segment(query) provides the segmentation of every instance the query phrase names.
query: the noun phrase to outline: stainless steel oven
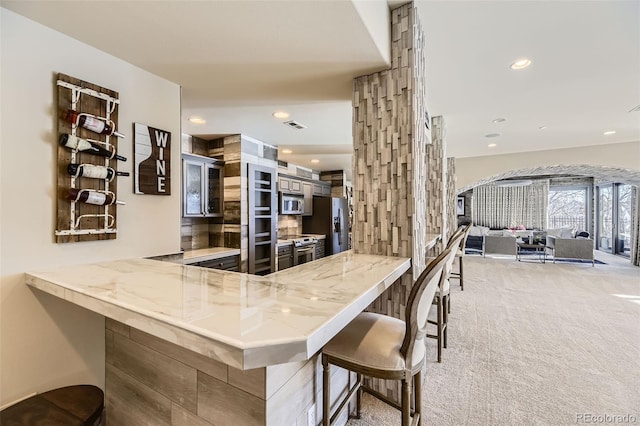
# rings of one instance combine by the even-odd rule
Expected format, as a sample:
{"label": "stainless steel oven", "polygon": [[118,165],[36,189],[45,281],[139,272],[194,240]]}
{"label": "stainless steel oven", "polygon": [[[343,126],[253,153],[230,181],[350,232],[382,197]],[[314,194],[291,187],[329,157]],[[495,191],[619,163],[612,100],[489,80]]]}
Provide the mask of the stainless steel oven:
{"label": "stainless steel oven", "polygon": [[293,240],[293,266],[299,265],[308,262],[315,260],[315,252],[317,240],[312,237],[301,237]]}

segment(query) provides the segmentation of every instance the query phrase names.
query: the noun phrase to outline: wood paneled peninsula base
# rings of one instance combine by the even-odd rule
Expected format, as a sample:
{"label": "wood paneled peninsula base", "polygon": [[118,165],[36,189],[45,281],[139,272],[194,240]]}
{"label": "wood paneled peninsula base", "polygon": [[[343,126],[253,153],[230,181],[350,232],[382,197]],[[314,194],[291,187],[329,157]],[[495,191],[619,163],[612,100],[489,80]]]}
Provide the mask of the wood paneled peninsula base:
{"label": "wood paneled peninsula base", "polygon": [[[27,274],[26,281],[31,286],[106,316],[106,405],[108,425],[148,424],[161,425],[267,425],[272,426],[307,425],[308,411],[315,407],[316,421],[320,421],[322,385],[321,368],[316,355],[322,346],[403,275],[409,268],[411,260],[404,258],[343,253],[263,277],[142,259],[136,259],[75,266]],[[338,398],[351,379],[347,373],[335,368],[331,394]]]}

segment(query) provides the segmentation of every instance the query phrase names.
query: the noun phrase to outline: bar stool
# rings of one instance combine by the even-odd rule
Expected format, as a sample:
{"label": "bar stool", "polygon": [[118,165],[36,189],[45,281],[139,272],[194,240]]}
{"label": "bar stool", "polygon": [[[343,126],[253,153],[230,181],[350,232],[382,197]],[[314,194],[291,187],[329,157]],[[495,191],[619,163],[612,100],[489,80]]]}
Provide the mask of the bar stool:
{"label": "bar stool", "polygon": [[[458,271],[451,271],[451,278],[458,279],[461,287],[462,292],[464,289],[463,262],[463,259],[465,255],[465,251],[466,241],[471,227],[470,223],[466,225],[463,231],[464,235],[456,252],[456,256],[459,260],[459,267]],[[450,312],[450,307],[448,307],[448,311]]]}
{"label": "bar stool", "polygon": [[428,319],[428,324],[436,325],[437,329],[436,334],[427,334],[426,337],[437,339],[437,360],[440,364],[442,360],[443,347],[447,348],[448,316],[450,309],[450,279],[452,267],[460,242],[464,236],[464,232],[456,232],[449,241],[446,249],[450,254],[445,260],[443,271],[441,275],[437,290],[432,303],[437,306],[436,313],[436,319]]}
{"label": "bar stool", "polygon": [[[421,371],[424,364],[426,349],[425,342],[427,314],[429,310],[440,280],[446,258],[451,253],[446,249],[422,272],[411,289],[405,312],[406,321],[380,314],[368,312],[361,313],[329,342],[325,346],[322,351],[323,377],[323,426],[327,426],[339,416],[353,396],[357,396],[357,417],[360,417],[361,409],[362,375],[389,380],[400,380],[402,384],[401,405],[371,390],[366,390],[371,394],[401,411],[402,415],[402,426],[409,426],[411,419],[410,400],[412,387],[415,400],[415,413],[413,417],[413,424],[421,425]],[[356,383],[349,391],[331,417],[330,413],[330,363],[357,373]]]}
{"label": "bar stool", "polygon": [[0,425],[5,426],[63,425],[68,426],[97,426],[102,424],[104,403],[104,392],[96,386],[88,385],[76,385],[56,389],[32,396],[0,411]]}

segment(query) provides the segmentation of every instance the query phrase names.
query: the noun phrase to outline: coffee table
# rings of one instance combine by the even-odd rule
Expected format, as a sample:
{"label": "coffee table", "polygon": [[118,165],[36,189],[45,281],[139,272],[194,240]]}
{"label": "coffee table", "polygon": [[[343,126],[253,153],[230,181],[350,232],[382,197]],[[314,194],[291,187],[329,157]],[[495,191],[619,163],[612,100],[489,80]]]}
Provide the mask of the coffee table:
{"label": "coffee table", "polygon": [[546,263],[546,248],[545,244],[541,243],[536,243],[532,244],[523,242],[517,242],[517,260],[521,262],[522,254],[523,252],[527,252],[534,251],[538,254],[538,260],[542,263]]}

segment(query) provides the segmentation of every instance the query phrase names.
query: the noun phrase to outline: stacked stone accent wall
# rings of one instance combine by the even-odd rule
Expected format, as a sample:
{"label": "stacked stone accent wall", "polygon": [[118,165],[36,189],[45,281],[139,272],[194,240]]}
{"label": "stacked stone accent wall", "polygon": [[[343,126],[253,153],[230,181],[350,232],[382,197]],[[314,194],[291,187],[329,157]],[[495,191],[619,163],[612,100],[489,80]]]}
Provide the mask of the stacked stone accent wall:
{"label": "stacked stone accent wall", "polygon": [[417,57],[419,62],[424,62],[422,47],[416,50],[413,46],[422,41],[422,32],[412,5],[408,4],[391,11],[392,27],[392,69],[356,78],[354,84],[354,210],[353,245],[355,252],[407,257],[413,257],[413,273],[417,276],[425,267],[424,253],[425,237],[425,192],[423,183],[426,179],[426,133],[422,131],[416,133],[414,129],[424,127],[424,117],[419,121],[414,105],[424,104],[424,75],[416,76],[415,70],[424,68],[424,64],[414,69]]}
{"label": "stacked stone accent wall", "polygon": [[[415,278],[425,269],[426,217],[427,146],[429,139],[426,117],[425,63],[424,56],[424,35],[413,4],[406,4],[391,11],[391,69],[354,79],[353,118],[354,150],[353,196],[354,210],[352,244],[355,252],[393,256],[411,257],[413,268],[370,306],[368,310],[404,319],[407,298]],[[398,401],[400,392],[398,382],[371,380],[367,385]]]}
{"label": "stacked stone accent wall", "polygon": [[445,244],[449,238],[457,228],[457,194],[455,190],[455,158],[450,157],[446,159],[447,163],[446,172],[446,211],[447,221],[446,219],[447,228],[443,236],[446,238]]}
{"label": "stacked stone accent wall", "polygon": [[[426,213],[427,233],[444,235],[445,227],[445,201],[444,197],[445,191],[445,163],[444,120],[442,116],[435,116],[430,123],[432,124],[431,133],[432,143],[427,146],[427,153],[428,175],[426,181],[427,192],[426,209]],[[429,255],[435,255],[440,251],[437,245]]]}

